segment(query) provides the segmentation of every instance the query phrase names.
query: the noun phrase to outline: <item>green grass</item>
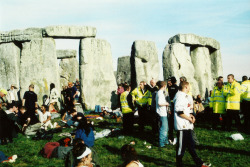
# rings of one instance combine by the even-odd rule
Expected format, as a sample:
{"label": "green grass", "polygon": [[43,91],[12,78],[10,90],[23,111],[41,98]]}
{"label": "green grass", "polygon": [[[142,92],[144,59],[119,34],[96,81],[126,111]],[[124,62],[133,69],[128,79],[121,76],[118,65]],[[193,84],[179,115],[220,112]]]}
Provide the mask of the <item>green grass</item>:
{"label": "green grass", "polygon": [[[175,146],[169,145],[166,149],[160,150],[157,148],[158,143],[156,139],[151,137],[150,127],[146,127],[145,133],[139,133],[137,125],[135,128],[135,133],[131,136],[125,136],[121,140],[118,136],[96,139],[94,148],[98,154],[101,166],[106,167],[111,167],[116,166],[122,163],[122,161],[119,150],[125,144],[135,141],[135,147],[138,153],[140,161],[147,167],[162,166],[166,166],[170,167],[175,166]],[[195,129],[196,134],[201,144],[196,149],[199,156],[206,162],[210,162],[215,167],[243,167],[250,166],[250,160],[249,135],[242,133],[245,140],[241,141],[234,141],[227,138],[235,132],[230,132],[232,133],[216,130],[208,130],[209,124],[203,123],[197,123]],[[14,139],[14,143],[6,146],[0,146],[0,150],[4,152],[7,155],[17,154],[19,159],[13,164],[0,164],[0,166],[16,166],[20,167],[25,166],[29,167],[36,166],[64,166],[64,161],[57,159],[47,159],[42,157],[39,152],[48,141],[42,140],[38,141],[34,141],[20,134],[19,134],[18,138]],[[106,128],[118,128],[122,129],[121,123],[116,123],[115,120],[106,120],[105,118],[106,123],[102,123],[103,121],[94,120],[95,124],[95,130],[100,131]],[[183,159],[185,166],[194,166],[194,163],[187,150]],[[60,134],[55,134],[51,141],[58,141],[61,137],[57,136]],[[69,132],[73,129],[63,129],[63,132]],[[145,147],[151,145],[151,150]],[[146,146],[144,143],[146,140]]]}

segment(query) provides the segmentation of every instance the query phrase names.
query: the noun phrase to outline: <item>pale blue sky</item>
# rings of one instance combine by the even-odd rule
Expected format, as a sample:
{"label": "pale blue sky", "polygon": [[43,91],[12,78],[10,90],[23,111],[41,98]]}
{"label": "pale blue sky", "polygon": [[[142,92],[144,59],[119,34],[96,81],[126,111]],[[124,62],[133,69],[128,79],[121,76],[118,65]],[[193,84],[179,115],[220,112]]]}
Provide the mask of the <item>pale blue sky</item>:
{"label": "pale blue sky", "polygon": [[[197,0],[136,0],[88,0],[44,0],[40,1],[30,0],[0,0],[0,31],[8,31],[14,29],[22,29],[30,27],[44,27],[50,25],[84,25],[95,26],[97,29],[97,38],[106,39],[111,45],[113,58],[115,67],[117,58],[121,56],[130,55],[131,50],[131,46],[134,40],[147,40],[156,42],[158,50],[159,59],[161,59],[163,50],[169,38],[179,33],[193,33],[199,35],[213,38],[220,42],[224,72],[224,76],[230,73],[234,73],[237,79],[241,79],[242,74],[250,76],[250,0],[209,0],[205,1]],[[78,49],[78,41],[72,40],[57,40],[57,49]]]}

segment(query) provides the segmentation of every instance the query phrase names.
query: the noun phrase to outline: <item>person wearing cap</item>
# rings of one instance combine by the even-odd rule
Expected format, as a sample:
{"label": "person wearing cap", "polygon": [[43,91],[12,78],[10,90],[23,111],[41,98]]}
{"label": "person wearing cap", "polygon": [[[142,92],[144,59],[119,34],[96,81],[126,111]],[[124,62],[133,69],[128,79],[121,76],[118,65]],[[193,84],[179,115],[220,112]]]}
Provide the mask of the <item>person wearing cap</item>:
{"label": "person wearing cap", "polygon": [[5,97],[7,95],[7,91],[4,89],[0,89],[0,103],[2,107],[2,108],[4,111],[8,108],[6,108],[7,104]]}
{"label": "person wearing cap", "polygon": [[22,106],[25,106],[27,110],[27,114],[31,119],[30,125],[31,124],[35,124],[39,122],[39,121],[36,116],[35,114],[35,110],[36,110],[38,106],[37,101],[37,95],[34,91],[34,86],[32,83],[29,87],[29,91],[26,91],[24,94],[22,102]]}
{"label": "person wearing cap", "polygon": [[7,96],[6,94],[6,98],[9,105],[10,104],[14,102],[17,103],[18,102],[18,98],[17,91],[18,91],[16,86],[15,86],[13,83],[8,91]]}

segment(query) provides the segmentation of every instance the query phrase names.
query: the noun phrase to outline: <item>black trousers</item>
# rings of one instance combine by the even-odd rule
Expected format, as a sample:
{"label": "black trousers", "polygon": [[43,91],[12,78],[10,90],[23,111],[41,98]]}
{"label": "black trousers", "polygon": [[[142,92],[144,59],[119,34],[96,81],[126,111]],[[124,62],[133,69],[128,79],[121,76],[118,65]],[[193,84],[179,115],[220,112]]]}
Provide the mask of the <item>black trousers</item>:
{"label": "black trousers", "polygon": [[169,133],[168,137],[172,142],[174,139],[173,133],[174,127],[174,104],[175,103],[171,102],[171,109],[170,107],[171,111],[171,114],[169,114],[168,119],[169,130],[168,133]]}
{"label": "black trousers", "polygon": [[238,131],[241,125],[239,113],[239,110],[234,110],[228,109],[227,112],[227,130],[231,130],[232,125],[232,121],[234,118],[236,127],[238,129]]}
{"label": "black trousers", "polygon": [[123,131],[125,134],[133,132],[134,118],[134,113],[132,112],[130,113],[123,114]]}
{"label": "black trousers", "polygon": [[183,167],[183,164],[182,159],[184,155],[186,148],[187,148],[195,163],[197,167],[199,166],[200,167],[202,166],[203,162],[198,156],[195,150],[195,144],[193,139],[191,130],[183,130],[181,131],[177,131],[177,139],[176,156],[176,166],[179,167]]}
{"label": "black trousers", "polygon": [[250,127],[250,101],[245,101],[243,100],[241,104],[241,109],[244,115],[244,129],[248,129],[249,131]]}
{"label": "black trousers", "polygon": [[147,106],[146,105],[142,106],[139,106],[138,104],[138,108],[139,122],[139,128],[140,130],[144,130],[144,127],[145,125],[148,121],[147,114],[148,116]]}
{"label": "black trousers", "polygon": [[[226,121],[227,121],[226,118],[226,114],[213,113],[212,118],[213,118],[212,121],[212,128],[215,129],[221,122],[222,129],[225,129]],[[220,114],[222,118],[222,122],[220,119]]]}

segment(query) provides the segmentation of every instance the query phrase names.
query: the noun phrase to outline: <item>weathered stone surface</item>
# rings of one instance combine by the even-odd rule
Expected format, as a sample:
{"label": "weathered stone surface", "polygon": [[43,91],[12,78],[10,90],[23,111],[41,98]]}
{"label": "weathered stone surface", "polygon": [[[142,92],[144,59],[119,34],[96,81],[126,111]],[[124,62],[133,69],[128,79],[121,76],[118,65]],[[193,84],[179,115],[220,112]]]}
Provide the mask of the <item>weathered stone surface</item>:
{"label": "weathered stone surface", "polygon": [[157,49],[155,43],[150,41],[149,41],[138,40],[133,43],[131,53],[131,80],[132,88],[133,88],[137,87],[141,80],[142,81],[146,81],[148,84],[152,78],[156,79],[157,81],[159,78],[159,72],[160,68],[159,65]]}
{"label": "weathered stone surface", "polygon": [[221,54],[220,50],[217,50],[215,51],[211,53],[210,52],[211,63],[212,77],[214,81],[220,76],[223,76],[223,68],[222,63]]}
{"label": "weathered stone surface", "polygon": [[63,59],[72,58],[76,58],[77,54],[77,51],[75,50],[58,50],[56,51],[57,57],[57,59]]}
{"label": "weathered stone surface", "polygon": [[219,42],[214,39],[206,37],[201,37],[197,35],[193,34],[178,34],[170,38],[168,42],[169,44],[176,43],[181,43],[189,46],[192,45],[206,46],[210,48],[217,49],[215,50],[220,49],[220,45]]}
{"label": "weathered stone surface", "polygon": [[0,43],[15,42],[25,42],[29,41],[33,39],[37,39],[42,38],[42,29],[40,28],[27,28],[29,29],[19,30],[14,30],[6,32],[0,32]]}
{"label": "weathered stone surface", "polygon": [[9,89],[11,84],[15,84],[19,89],[19,75],[20,57],[20,49],[13,43],[7,43],[3,44],[0,44],[0,84],[0,88]]}
{"label": "weathered stone surface", "polygon": [[206,87],[208,90],[208,91],[213,89],[214,82],[213,81],[211,70],[211,61],[208,48],[204,47],[192,47],[190,48],[191,52],[191,59],[194,66],[195,72],[195,78],[199,85],[200,94],[203,98],[204,97],[206,92]]}
{"label": "weathered stone surface", "polygon": [[169,77],[174,76],[175,76],[178,82],[179,82],[179,78],[182,76],[185,76],[192,86],[192,94],[195,95],[200,94],[197,81],[194,78],[195,70],[191,60],[191,58],[184,44],[177,43],[173,43],[173,44],[166,45],[166,46],[163,52],[163,61],[162,59],[163,65],[163,74],[165,82]]}
{"label": "weathered stone surface", "polygon": [[85,38],[80,41],[80,72],[81,92],[81,96],[86,109],[94,109],[95,105],[98,105],[112,107],[111,102],[113,104],[117,103],[112,99],[116,99],[115,91],[117,86],[112,63],[111,46],[107,41],[100,39],[89,38]]}
{"label": "weathered stone surface", "polygon": [[68,82],[75,82],[77,78],[78,80],[79,78],[79,63],[76,58],[70,58],[68,59],[63,59],[61,60],[59,65],[60,79],[60,84],[61,88],[63,86],[67,86],[68,84]]}
{"label": "weathered stone surface", "polygon": [[41,106],[42,102],[42,99],[44,95],[49,95],[50,91],[50,83],[54,83],[57,89],[59,88],[59,73],[57,60],[55,43],[54,39],[50,38],[45,38],[43,39],[33,40],[29,42],[26,42],[22,44],[21,58],[20,71],[20,76],[21,96],[22,99],[24,92],[28,90],[30,83],[34,84],[35,88],[35,93],[37,93],[38,97],[38,102]]}
{"label": "weathered stone surface", "polygon": [[96,35],[96,29],[95,27],[85,26],[72,26],[62,25],[59,25],[55,26],[49,26],[44,28],[43,35],[45,37],[62,38],[66,38],[77,39],[89,37],[95,37]]}
{"label": "weathered stone surface", "polygon": [[126,56],[122,57],[119,57],[118,59],[117,72],[116,76],[117,78],[117,82],[118,84],[126,82],[130,84],[131,82],[131,69],[130,60],[130,56]]}

